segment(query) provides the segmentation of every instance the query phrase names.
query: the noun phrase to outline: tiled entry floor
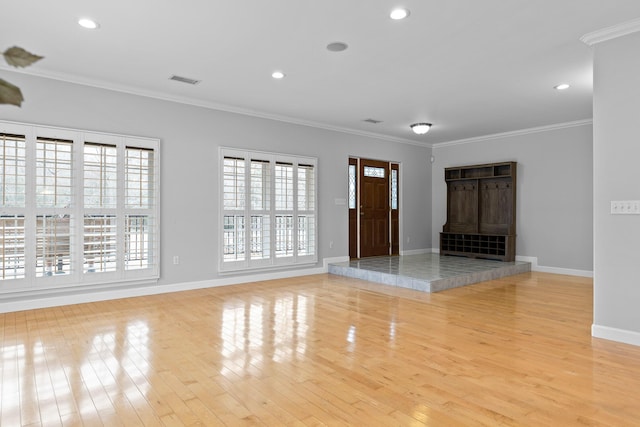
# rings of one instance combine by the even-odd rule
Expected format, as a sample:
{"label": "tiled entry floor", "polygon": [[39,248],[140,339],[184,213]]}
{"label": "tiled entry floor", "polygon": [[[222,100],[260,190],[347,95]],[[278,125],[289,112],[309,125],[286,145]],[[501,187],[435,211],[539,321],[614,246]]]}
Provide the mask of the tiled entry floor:
{"label": "tiled entry floor", "polygon": [[531,263],[522,261],[506,262],[450,256],[442,256],[432,253],[426,254],[367,258],[345,262],[329,264],[329,273],[366,280],[373,282],[427,292],[437,292],[443,290],[530,271]]}

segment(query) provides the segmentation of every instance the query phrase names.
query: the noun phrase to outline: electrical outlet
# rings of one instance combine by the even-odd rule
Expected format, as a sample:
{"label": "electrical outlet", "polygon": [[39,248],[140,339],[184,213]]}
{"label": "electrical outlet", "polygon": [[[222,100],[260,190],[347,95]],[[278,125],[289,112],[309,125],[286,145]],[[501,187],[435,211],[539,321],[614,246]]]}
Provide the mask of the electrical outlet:
{"label": "electrical outlet", "polygon": [[628,200],[626,201],[611,201],[610,213],[617,215],[630,215],[628,214],[636,215],[640,215],[640,200]]}
{"label": "electrical outlet", "polygon": [[611,205],[610,212],[612,214],[618,214],[620,209],[619,205],[617,201],[611,201]]}
{"label": "electrical outlet", "polygon": [[177,256],[173,256],[173,263],[174,265],[178,265],[179,263],[179,256],[175,255]]}

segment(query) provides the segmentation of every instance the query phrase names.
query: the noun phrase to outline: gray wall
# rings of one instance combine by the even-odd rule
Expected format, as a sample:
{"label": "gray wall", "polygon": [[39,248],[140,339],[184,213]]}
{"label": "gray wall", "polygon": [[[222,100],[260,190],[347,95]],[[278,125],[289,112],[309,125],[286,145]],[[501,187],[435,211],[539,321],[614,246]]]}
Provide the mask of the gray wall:
{"label": "gray wall", "polygon": [[[21,108],[0,105],[0,119],[89,130],[161,138],[161,285],[200,281],[217,278],[218,236],[218,147],[223,146],[318,157],[319,193],[319,267],[323,258],[348,256],[348,219],[346,205],[335,205],[335,198],[347,198],[347,164],[349,155],[369,158],[395,161],[401,163],[401,214],[402,250],[414,250],[430,247],[431,229],[431,148],[406,144],[225,112],[10,72],[2,71],[0,76],[22,88],[26,100]],[[174,255],[180,256],[180,265],[173,265],[171,261]]]}
{"label": "gray wall", "polygon": [[593,270],[592,213],[592,126],[588,124],[458,144],[443,144],[434,146],[433,183],[433,233],[432,244],[434,248],[439,247],[439,235],[446,220],[446,186],[444,180],[444,167],[507,161],[518,161],[516,224],[517,232],[516,251],[519,256],[537,257],[540,266],[584,271],[589,272]]}
{"label": "gray wall", "polygon": [[640,277],[637,270],[640,262],[640,215],[610,215],[610,200],[640,200],[640,54],[640,32],[597,44],[594,49],[594,235],[595,239],[594,264],[594,326],[634,332],[636,343],[640,345]]}

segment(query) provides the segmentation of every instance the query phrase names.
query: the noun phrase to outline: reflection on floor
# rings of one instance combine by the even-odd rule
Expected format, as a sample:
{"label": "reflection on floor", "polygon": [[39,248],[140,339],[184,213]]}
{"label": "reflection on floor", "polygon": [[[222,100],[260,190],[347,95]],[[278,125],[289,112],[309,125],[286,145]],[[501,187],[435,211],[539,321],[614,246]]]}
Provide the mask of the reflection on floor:
{"label": "reflection on floor", "polygon": [[357,278],[383,284],[417,290],[425,292],[435,292],[530,271],[531,263],[521,261],[509,262],[448,256],[442,256],[432,253],[427,254],[367,258],[345,262],[329,264],[329,273],[349,277]]}

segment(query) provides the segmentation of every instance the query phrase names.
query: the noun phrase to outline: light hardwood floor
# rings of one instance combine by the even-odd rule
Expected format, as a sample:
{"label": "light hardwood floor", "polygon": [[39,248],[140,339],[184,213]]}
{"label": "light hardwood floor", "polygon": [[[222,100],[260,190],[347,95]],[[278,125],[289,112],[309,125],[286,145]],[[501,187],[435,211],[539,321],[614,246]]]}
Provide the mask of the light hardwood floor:
{"label": "light hardwood floor", "polygon": [[0,426],[70,425],[104,426],[327,425],[385,426],[398,425],[522,425],[545,426],[595,425],[640,425],[640,347],[591,338],[592,283],[590,279],[539,273],[528,273],[433,294],[423,294],[329,274],[0,315],[1,386]]}

